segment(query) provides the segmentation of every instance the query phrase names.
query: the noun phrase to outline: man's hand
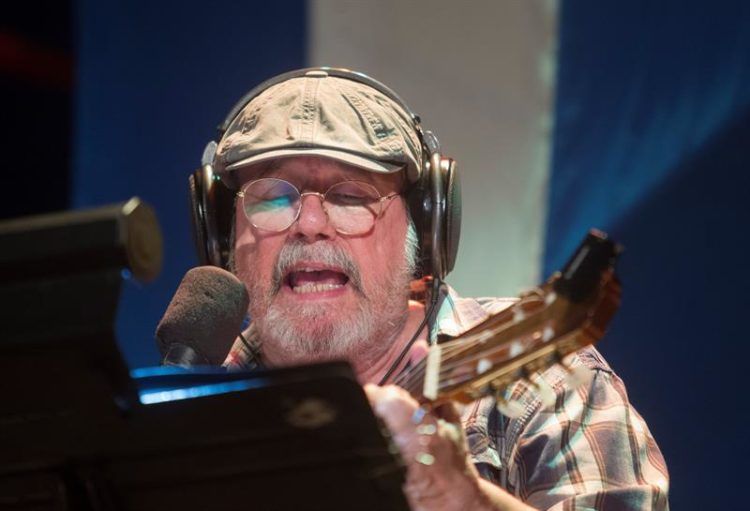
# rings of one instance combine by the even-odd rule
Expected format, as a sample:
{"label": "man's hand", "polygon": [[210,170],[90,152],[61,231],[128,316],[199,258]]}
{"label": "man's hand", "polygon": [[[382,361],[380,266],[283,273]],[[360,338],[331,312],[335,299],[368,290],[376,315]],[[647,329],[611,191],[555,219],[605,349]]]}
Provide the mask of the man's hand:
{"label": "man's hand", "polygon": [[371,384],[364,388],[376,414],[385,422],[407,465],[407,479],[404,489],[411,508],[415,511],[443,511],[531,509],[499,488],[480,478],[467,453],[466,442],[456,409],[452,405],[443,406],[428,412],[420,409],[418,403],[404,390],[395,386],[379,387]]}

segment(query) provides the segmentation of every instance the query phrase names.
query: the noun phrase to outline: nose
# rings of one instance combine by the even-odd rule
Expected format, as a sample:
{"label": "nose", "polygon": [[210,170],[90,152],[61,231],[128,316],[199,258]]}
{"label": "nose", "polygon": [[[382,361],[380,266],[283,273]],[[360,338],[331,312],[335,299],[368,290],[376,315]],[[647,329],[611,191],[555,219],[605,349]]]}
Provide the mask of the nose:
{"label": "nose", "polygon": [[294,235],[312,242],[324,239],[330,239],[336,236],[336,231],[331,224],[323,205],[324,195],[314,192],[301,193],[301,208],[297,221],[293,224],[292,229]]}

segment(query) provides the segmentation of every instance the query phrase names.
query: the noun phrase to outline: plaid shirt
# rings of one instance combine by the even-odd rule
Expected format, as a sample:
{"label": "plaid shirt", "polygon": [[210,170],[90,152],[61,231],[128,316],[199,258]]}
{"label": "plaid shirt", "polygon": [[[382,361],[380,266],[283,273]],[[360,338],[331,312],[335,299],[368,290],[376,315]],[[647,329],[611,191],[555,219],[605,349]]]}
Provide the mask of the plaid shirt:
{"label": "plaid shirt", "polygon": [[[482,477],[498,484],[534,508],[554,510],[668,510],[668,475],[665,461],[646,424],[629,402],[623,383],[594,348],[590,347],[577,352],[569,361],[570,367],[585,366],[593,372],[587,385],[572,390],[566,382],[567,371],[557,366],[533,376],[538,384],[542,379],[557,395],[554,405],[545,407],[533,386],[526,382],[518,382],[508,389],[506,397],[522,406],[524,412],[517,418],[508,418],[499,412],[492,398],[484,398],[466,407],[463,414],[463,424],[472,458]],[[516,299],[489,298],[477,299],[460,298],[450,289],[437,314],[437,328],[431,329],[431,335],[457,336],[479,322],[511,305]],[[251,326],[243,339],[236,341],[225,365],[245,369],[258,367],[258,342]]]}

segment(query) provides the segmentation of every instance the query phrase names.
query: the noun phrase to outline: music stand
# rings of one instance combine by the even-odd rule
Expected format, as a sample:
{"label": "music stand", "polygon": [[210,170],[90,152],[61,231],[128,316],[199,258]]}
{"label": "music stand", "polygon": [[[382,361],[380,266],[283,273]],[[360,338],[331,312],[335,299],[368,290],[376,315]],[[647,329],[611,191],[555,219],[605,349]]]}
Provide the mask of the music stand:
{"label": "music stand", "polygon": [[114,338],[114,321],[124,266],[143,279],[155,277],[161,261],[160,235],[153,211],[138,200],[95,210],[0,222],[0,307],[4,332],[0,340],[0,507],[30,510],[192,510],[408,509],[402,490],[404,468],[374,415],[349,365],[339,363],[246,373],[229,373],[209,368],[185,373],[171,367],[137,371],[131,379]]}

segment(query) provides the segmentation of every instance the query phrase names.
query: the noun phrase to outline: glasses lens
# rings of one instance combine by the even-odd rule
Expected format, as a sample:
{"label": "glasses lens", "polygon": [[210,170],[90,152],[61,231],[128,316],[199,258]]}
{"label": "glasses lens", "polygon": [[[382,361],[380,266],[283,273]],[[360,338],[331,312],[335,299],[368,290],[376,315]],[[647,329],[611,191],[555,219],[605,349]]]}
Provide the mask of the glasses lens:
{"label": "glasses lens", "polygon": [[294,186],[283,180],[271,178],[264,178],[249,183],[244,190],[243,205],[245,214],[250,222],[257,228],[273,231],[282,231],[289,227],[296,219],[300,204],[300,194]]}
{"label": "glasses lens", "polygon": [[366,183],[351,181],[334,185],[325,193],[325,204],[329,219],[338,231],[345,234],[361,234],[370,230],[380,212],[380,195],[376,188]]}

